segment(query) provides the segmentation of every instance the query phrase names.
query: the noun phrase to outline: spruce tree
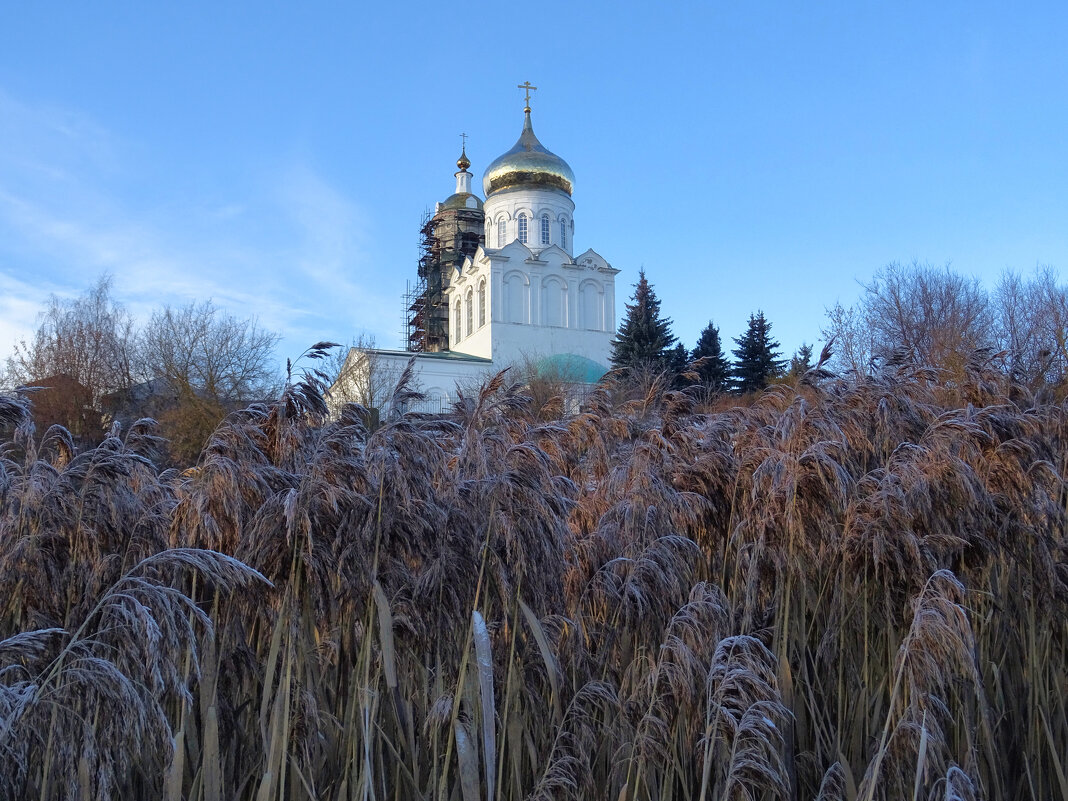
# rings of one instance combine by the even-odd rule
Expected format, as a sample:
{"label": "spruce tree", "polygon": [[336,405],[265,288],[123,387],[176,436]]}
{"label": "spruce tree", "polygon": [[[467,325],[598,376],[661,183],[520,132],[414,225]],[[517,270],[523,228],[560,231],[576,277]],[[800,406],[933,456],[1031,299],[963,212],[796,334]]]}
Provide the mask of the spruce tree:
{"label": "spruce tree", "polygon": [[787,374],[788,379],[799,378],[812,368],[812,363],[813,347],[803,342],[797,351],[791,359],[789,368]]}
{"label": "spruce tree", "polygon": [[770,379],[781,376],[786,362],[779,359],[779,343],[770,337],[771,324],[766,320],[761,310],[750,316],[746,333],[742,337],[733,339],[739,347],[732,352],[736,359],[733,372],[735,388],[739,393],[760,391],[767,385]]}
{"label": "spruce tree", "polygon": [[626,304],[626,312],[616,337],[611,344],[612,348],[611,363],[615,368],[631,368],[644,365],[659,369],[671,369],[673,360],[672,352],[675,348],[677,339],[670,331],[671,319],[660,317],[660,302],[645,276],[644,270],[641,270],[631,303]]}
{"label": "spruce tree", "polygon": [[730,366],[723,354],[718,328],[710,321],[702,332],[692,353],[692,360],[706,359],[705,363],[696,368],[703,385],[714,392],[723,392],[728,390],[730,386]]}
{"label": "spruce tree", "polygon": [[680,340],[674,348],[669,351],[664,369],[673,375],[672,383],[672,387],[676,389],[681,389],[692,383],[685,378],[683,374],[687,371],[689,363],[689,352]]}

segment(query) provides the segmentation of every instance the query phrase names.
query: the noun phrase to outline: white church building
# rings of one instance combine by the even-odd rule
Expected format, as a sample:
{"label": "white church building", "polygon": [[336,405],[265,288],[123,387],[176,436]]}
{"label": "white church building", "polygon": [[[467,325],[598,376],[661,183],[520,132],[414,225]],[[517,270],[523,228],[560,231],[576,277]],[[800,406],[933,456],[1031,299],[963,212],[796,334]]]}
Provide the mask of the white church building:
{"label": "white church building", "polygon": [[[489,164],[483,178],[484,202],[472,190],[472,177],[465,151],[457,163],[456,192],[435,208],[435,221],[452,210],[464,210],[478,230],[467,235],[469,247],[442,270],[437,305],[447,308],[447,347],[445,331],[433,352],[398,350],[351,351],[338,383],[367,365],[387,375],[398,375],[413,357],[417,386],[427,397],[427,411],[445,410],[456,397],[457,386],[472,387],[505,367],[537,368],[577,387],[594,383],[609,369],[610,344],[615,334],[615,276],[619,272],[592,248],[574,256],[574,175],[567,162],[544,147],[534,134],[528,95],[521,135],[514,146]],[[484,222],[476,215],[482,209]]]}

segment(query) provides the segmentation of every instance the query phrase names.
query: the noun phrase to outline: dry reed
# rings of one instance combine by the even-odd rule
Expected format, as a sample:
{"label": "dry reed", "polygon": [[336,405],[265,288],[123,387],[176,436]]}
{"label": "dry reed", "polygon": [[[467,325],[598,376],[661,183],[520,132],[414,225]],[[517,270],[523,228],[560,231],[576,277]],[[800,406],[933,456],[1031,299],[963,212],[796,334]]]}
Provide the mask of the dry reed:
{"label": "dry reed", "polygon": [[[26,399],[0,397],[0,595],[0,798],[328,799],[332,801],[582,799],[680,801],[735,799],[1068,799],[1068,487],[1068,414],[1005,382],[976,359],[949,384],[933,371],[896,363],[849,382],[816,367],[794,387],[776,386],[746,405],[710,407],[651,376],[636,384],[610,378],[572,418],[546,422],[544,398],[535,405],[505,373],[460,398],[451,414],[434,417],[398,411],[417,397],[406,372],[385,421],[352,404],[328,419],[320,372],[293,375],[279,399],[229,415],[188,470],[160,472],[153,461],[161,445],[149,420],[80,454],[62,428],[36,436]],[[307,356],[321,359],[330,343],[318,343]]]}

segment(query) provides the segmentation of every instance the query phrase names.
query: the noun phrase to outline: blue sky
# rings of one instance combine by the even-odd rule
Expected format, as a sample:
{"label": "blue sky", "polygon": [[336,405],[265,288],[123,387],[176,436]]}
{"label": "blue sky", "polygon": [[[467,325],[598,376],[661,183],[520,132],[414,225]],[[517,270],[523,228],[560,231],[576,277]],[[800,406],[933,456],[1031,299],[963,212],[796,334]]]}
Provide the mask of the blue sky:
{"label": "blue sky", "polygon": [[711,318],[730,347],[751,312],[762,308],[786,352],[818,339],[828,305],[854,302],[862,282],[891,260],[947,263],[992,285],[1006,268],[1029,274],[1040,263],[1068,272],[1068,8],[1064,3],[853,3],[358,3],[8,3],[0,8],[0,358],[30,330],[48,294],[78,295],[105,270],[113,274],[117,296],[141,319],[157,305],[207,299],[282,333],[279,357],[294,356],[318,338],[346,342],[362,330],[387,348],[400,344],[401,295],[414,275],[420,215],[451,192],[461,130],[476,174],[517,139],[522,119],[522,80],[535,83],[534,126],[543,144],[568,160],[576,174],[576,251],[594,247],[618,269],[617,314],[643,266],[688,348]]}

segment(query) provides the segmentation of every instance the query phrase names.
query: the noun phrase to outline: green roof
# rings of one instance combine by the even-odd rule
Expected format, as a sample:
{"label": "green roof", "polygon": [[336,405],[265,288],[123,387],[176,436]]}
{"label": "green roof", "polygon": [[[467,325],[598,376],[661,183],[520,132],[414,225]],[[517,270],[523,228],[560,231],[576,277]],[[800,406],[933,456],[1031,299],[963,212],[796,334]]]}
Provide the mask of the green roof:
{"label": "green roof", "polygon": [[453,351],[435,352],[416,352],[400,350],[378,349],[371,349],[376,353],[393,356],[412,357],[441,360],[474,362],[492,364],[491,359],[461,353]]}
{"label": "green roof", "polygon": [[564,353],[551,355],[538,360],[535,364],[535,368],[540,375],[554,377],[573,383],[595,384],[608,372],[608,368],[586,357],[571,353]]}
{"label": "green roof", "polygon": [[[483,205],[483,201],[475,195],[471,193],[457,193],[448,197],[448,198],[440,204],[443,209],[482,209]],[[476,202],[474,207],[467,206],[467,202],[469,198],[473,198]]]}

